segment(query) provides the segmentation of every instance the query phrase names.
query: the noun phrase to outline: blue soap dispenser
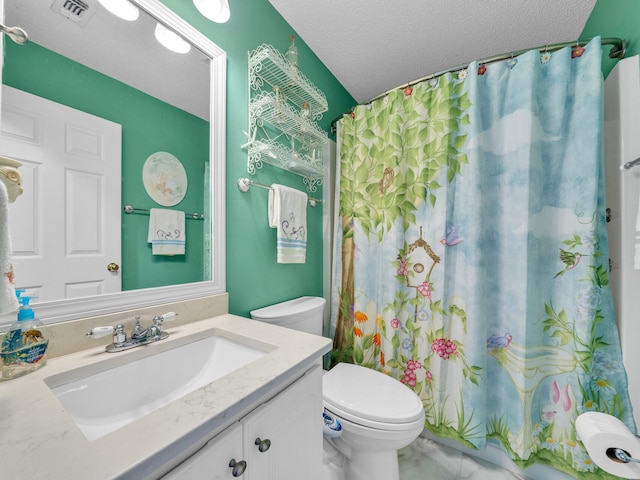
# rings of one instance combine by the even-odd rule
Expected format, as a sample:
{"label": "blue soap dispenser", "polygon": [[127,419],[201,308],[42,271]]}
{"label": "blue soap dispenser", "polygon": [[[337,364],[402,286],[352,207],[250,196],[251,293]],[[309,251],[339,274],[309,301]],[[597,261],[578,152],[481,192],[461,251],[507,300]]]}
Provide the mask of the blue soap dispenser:
{"label": "blue soap dispenser", "polygon": [[39,369],[46,364],[46,352],[48,345],[48,339],[44,337],[41,327],[41,322],[35,318],[34,310],[29,306],[32,297],[23,294],[24,289],[17,289],[16,293],[20,307],[18,312],[17,321],[13,323],[0,344],[0,359],[2,363],[2,375],[0,380],[7,380],[27,374]]}

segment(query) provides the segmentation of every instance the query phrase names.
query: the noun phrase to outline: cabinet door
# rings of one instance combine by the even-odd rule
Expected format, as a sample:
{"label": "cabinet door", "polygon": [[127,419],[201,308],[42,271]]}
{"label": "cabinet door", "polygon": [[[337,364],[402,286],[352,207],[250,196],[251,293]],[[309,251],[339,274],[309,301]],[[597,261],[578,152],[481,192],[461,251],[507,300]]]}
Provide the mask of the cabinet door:
{"label": "cabinet door", "polygon": [[229,480],[234,478],[233,469],[229,466],[230,460],[234,459],[238,462],[242,461],[243,448],[242,443],[242,426],[236,423],[215,437],[196,453],[162,478],[162,480]]}
{"label": "cabinet door", "polygon": [[[254,411],[242,420],[247,464],[244,480],[321,480],[322,460],[322,369],[317,365],[291,386],[268,402]],[[262,442],[263,450],[269,444],[268,449],[262,453],[256,443],[257,438]]]}

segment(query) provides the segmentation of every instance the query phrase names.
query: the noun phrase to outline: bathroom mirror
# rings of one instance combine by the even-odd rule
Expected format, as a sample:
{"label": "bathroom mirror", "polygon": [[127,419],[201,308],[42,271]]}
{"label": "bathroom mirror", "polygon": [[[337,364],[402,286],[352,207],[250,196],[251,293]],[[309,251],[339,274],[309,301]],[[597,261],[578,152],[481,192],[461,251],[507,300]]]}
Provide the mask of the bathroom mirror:
{"label": "bathroom mirror", "polygon": [[[38,316],[51,323],[221,293],[225,291],[224,205],[226,57],[223,51],[158,0],[129,0],[140,10],[140,17],[134,21],[125,21],[109,13],[98,0],[39,0],[35,2],[19,0],[0,0],[6,24],[25,28],[32,43],[85,66],[108,78],[110,82],[119,82],[191,115],[207,121],[204,132],[208,139],[203,163],[208,160],[208,166],[198,178],[189,178],[189,182],[201,182],[200,191],[209,194],[208,200],[202,199],[198,207],[186,209],[186,213],[205,213],[205,221],[187,218],[186,222],[200,222],[205,243],[210,241],[210,255],[199,276],[183,283],[131,289],[127,287],[121,292],[44,301],[37,302]],[[126,198],[125,188],[130,176],[141,177],[143,172],[139,169],[121,178],[123,192],[118,204],[120,225],[128,233],[134,228],[145,231],[149,216],[122,213],[122,207],[132,201],[135,207],[164,209],[150,200],[144,205],[136,205],[137,200]],[[173,53],[159,46],[152,32],[158,23],[176,33],[192,46],[189,54]],[[102,18],[111,23],[98,27],[105,36],[94,43],[84,40],[82,35],[92,22],[97,23]],[[7,49],[3,78],[17,75],[15,71],[8,75],[11,63],[9,55],[20,54],[20,46],[13,44],[7,36],[2,39]],[[59,17],[46,20],[45,26],[34,24],[40,15],[31,14],[27,9],[37,7]],[[123,126],[122,131],[122,150],[136,135]],[[70,85],[71,89],[93,89],[96,97],[101,96],[101,86],[82,85]],[[152,255],[144,237],[136,247],[144,255]],[[127,50],[117,54],[115,43],[120,43],[129,37]],[[0,328],[14,320],[15,314],[0,316]],[[176,272],[176,264],[169,259],[165,264],[167,271]],[[90,216],[81,226],[88,229],[97,223]],[[159,61],[151,52],[163,51],[167,59]],[[66,232],[45,232],[46,237],[64,236]],[[189,56],[194,68],[180,64]],[[152,145],[146,147],[149,153],[163,150]],[[157,113],[138,110],[140,117]],[[123,250],[131,251],[131,245],[123,241]],[[174,75],[168,70],[175,62],[177,71]],[[141,179],[136,178],[142,190],[141,195],[146,199]],[[16,285],[20,286],[20,272],[16,271]],[[142,56],[136,57],[134,51],[142,47]],[[146,153],[138,158],[137,163],[145,161]],[[28,78],[25,82],[38,82],[39,78]],[[168,208],[184,209],[180,203]],[[129,161],[123,152],[122,163]],[[105,230],[110,225],[99,225]],[[136,66],[133,76],[131,66]],[[6,105],[3,97],[3,113]]]}

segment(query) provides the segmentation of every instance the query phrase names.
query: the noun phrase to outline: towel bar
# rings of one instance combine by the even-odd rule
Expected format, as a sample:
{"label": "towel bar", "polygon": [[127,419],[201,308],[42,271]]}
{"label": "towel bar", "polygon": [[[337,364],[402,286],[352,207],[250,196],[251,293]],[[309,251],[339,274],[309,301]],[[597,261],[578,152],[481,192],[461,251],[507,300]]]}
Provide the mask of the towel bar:
{"label": "towel bar", "polygon": [[640,164],[640,158],[637,159],[629,162],[628,162],[620,166],[620,170],[628,170]]}
{"label": "towel bar", "polygon": [[[238,188],[241,192],[246,193],[249,189],[250,186],[254,186],[271,190],[271,186],[252,181],[248,178],[239,178],[237,184]],[[314,207],[318,203],[323,203],[323,200],[314,198],[312,197],[308,197],[309,204]]]}
{"label": "towel bar", "polygon": [[[128,214],[136,213],[139,214],[144,214],[149,215],[149,209],[136,208],[130,205],[126,205],[123,207],[123,211]],[[185,217],[190,219],[199,220],[204,220],[204,215],[196,212],[192,213],[185,213]]]}

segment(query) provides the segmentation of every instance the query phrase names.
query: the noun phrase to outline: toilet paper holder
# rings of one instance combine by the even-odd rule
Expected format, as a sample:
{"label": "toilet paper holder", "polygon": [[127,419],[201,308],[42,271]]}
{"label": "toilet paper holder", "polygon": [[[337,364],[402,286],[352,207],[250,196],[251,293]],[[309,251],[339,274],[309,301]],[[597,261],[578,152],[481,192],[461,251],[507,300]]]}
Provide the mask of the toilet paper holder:
{"label": "toilet paper holder", "polygon": [[622,449],[617,447],[612,447],[607,449],[606,455],[613,460],[617,460],[623,463],[629,463],[631,462],[636,463],[640,463],[640,460],[633,458],[629,453]]}
{"label": "toilet paper holder", "polygon": [[[622,478],[640,479],[640,469],[637,464],[640,464],[640,437],[633,433],[619,418],[601,412],[589,411],[579,415],[575,422],[577,438],[582,442],[588,454],[596,465],[606,472]],[[638,458],[633,458],[631,452]]]}

